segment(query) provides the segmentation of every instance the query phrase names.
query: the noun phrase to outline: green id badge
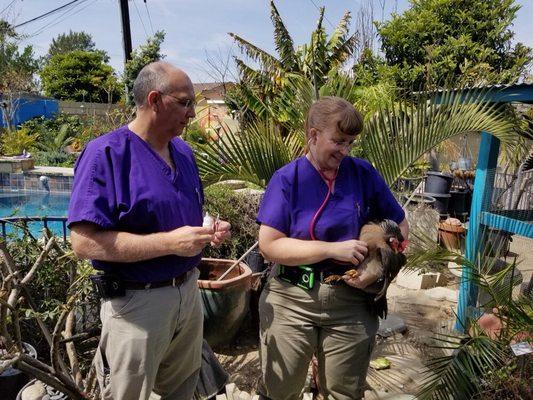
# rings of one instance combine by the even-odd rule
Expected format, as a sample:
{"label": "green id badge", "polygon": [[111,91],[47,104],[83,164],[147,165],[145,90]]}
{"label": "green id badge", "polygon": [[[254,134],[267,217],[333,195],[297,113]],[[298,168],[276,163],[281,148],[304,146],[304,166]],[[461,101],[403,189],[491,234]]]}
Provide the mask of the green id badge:
{"label": "green id badge", "polygon": [[311,290],[314,286],[314,271],[311,267],[305,266],[289,266],[279,265],[279,273],[278,277],[282,280],[290,283],[306,290]]}

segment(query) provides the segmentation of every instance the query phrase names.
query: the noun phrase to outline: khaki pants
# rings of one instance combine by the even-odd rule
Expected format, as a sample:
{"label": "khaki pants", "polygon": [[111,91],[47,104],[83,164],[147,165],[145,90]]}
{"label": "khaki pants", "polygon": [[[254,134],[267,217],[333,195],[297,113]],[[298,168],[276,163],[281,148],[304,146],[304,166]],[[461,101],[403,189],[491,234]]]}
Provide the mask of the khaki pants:
{"label": "khaki pants", "polygon": [[103,301],[101,308],[102,332],[95,360],[96,370],[102,393],[102,399],[125,400],[149,399],[182,400],[191,399],[195,390],[201,362],[201,353],[203,326],[203,315],[200,294],[197,286],[198,270],[188,271],[187,279],[180,286],[143,290],[127,290],[126,296]]}
{"label": "khaki pants", "polygon": [[376,333],[378,328],[378,318],[369,310],[365,298],[355,289],[343,284],[337,285],[328,285],[316,281],[313,290],[306,290],[280,280],[276,276],[268,282],[260,298],[260,352],[263,377],[263,394],[274,400],[290,400],[299,398],[305,382],[311,357],[315,354],[318,360],[320,382],[325,398],[339,400],[362,399],[367,371]]}

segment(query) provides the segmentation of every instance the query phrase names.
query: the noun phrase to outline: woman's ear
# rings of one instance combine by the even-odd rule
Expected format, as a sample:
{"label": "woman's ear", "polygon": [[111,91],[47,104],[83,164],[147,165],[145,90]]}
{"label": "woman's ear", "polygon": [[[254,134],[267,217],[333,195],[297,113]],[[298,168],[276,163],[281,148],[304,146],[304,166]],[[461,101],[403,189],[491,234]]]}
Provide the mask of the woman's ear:
{"label": "woman's ear", "polygon": [[317,137],[318,133],[318,130],[315,128],[310,128],[308,137],[307,144],[310,145],[311,143],[316,144]]}

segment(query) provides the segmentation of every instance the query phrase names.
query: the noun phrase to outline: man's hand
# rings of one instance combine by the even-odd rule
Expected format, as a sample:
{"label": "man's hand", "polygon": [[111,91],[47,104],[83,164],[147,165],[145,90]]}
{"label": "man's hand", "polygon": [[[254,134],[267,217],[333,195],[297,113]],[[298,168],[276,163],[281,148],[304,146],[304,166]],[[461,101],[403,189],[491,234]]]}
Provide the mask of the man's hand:
{"label": "man's hand", "polygon": [[223,241],[228,240],[231,236],[231,231],[230,233],[231,226],[229,222],[217,219],[215,223],[215,227],[214,238],[211,242],[211,246],[218,247]]}
{"label": "man's hand", "polygon": [[348,241],[336,242],[328,243],[329,247],[328,251],[329,257],[338,261],[346,262],[350,263],[354,265],[359,265],[364,259],[368,251],[367,245],[365,242],[357,240],[346,240]]}
{"label": "man's hand", "polygon": [[198,255],[206,245],[216,240],[216,236],[212,227],[202,227],[184,226],[168,232],[169,238],[174,254],[181,256],[190,257]]}

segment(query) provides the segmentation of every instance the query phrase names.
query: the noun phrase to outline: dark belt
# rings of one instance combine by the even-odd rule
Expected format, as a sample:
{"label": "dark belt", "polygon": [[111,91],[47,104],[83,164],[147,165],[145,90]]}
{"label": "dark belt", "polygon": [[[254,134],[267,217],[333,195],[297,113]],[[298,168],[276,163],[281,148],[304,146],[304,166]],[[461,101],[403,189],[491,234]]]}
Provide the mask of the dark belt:
{"label": "dark belt", "polygon": [[184,274],[169,280],[164,281],[144,283],[140,282],[136,282],[124,281],[124,288],[127,290],[140,290],[160,288],[169,286],[176,287],[180,285],[185,281],[188,274],[184,272]]}

